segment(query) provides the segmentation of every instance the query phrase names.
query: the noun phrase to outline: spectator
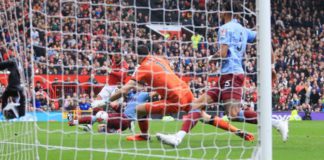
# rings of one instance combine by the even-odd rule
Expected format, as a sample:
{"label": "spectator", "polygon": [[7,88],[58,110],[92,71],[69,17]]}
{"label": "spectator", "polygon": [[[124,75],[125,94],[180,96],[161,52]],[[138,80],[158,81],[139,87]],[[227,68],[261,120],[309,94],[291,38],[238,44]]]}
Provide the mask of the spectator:
{"label": "spectator", "polygon": [[52,100],[54,99],[50,100],[49,104],[49,108],[53,111],[55,111],[59,109],[60,108],[59,105],[59,101],[57,100]]}
{"label": "spectator", "polygon": [[63,108],[65,111],[74,110],[75,110],[77,105],[76,105],[74,101],[71,97],[72,96],[68,95],[67,96],[63,103]]}
{"label": "spectator", "polygon": [[86,102],[86,98],[82,98],[80,103],[79,104],[79,109],[82,110],[89,110],[91,107],[90,103],[87,101]]}
{"label": "spectator", "polygon": [[[27,55],[33,48],[35,55],[34,67],[35,74],[71,74],[88,75],[95,69],[95,75],[107,75],[120,82],[120,76],[115,77],[114,72],[123,71],[122,76],[133,72],[136,66],[134,57],[137,39],[149,40],[158,46],[154,51],[159,54],[166,54],[168,59],[172,60],[172,66],[179,76],[195,76],[190,83],[197,95],[200,90],[208,85],[203,77],[207,75],[209,70],[217,70],[221,62],[217,61],[208,63],[206,56],[215,54],[218,49],[216,33],[220,24],[216,13],[218,1],[207,1],[203,4],[199,1],[190,1],[186,0],[175,3],[171,0],[166,0],[164,4],[159,1],[152,1],[151,7],[156,9],[164,7],[171,10],[179,8],[177,12],[171,11],[163,12],[150,10],[136,9],[139,7],[128,7],[136,4],[126,1],[119,3],[112,1],[105,3],[100,3],[96,1],[77,3],[73,1],[64,2],[54,1],[33,1],[32,9],[36,12],[32,12],[34,30],[29,30],[30,23],[28,18],[17,21],[17,27],[21,36],[26,39],[27,48],[23,48]],[[275,105],[282,106],[277,109],[283,109],[283,104],[288,105],[295,93],[299,96],[300,104],[317,104],[311,93],[312,87],[323,88],[324,84],[324,75],[322,62],[324,58],[324,26],[321,1],[314,0],[304,1],[299,0],[287,1],[271,0],[272,12],[271,22],[272,26],[273,50],[279,56],[275,66],[278,79],[274,88],[273,97],[275,98],[282,93],[286,98],[282,98],[280,103],[274,98]],[[152,21],[160,22],[167,25],[176,23],[194,29],[195,34],[191,37],[189,33],[185,32],[178,38],[183,41],[178,41],[171,36],[172,42],[163,42],[164,37],[145,27],[147,23]],[[256,49],[254,44],[247,48],[244,65],[249,78],[256,84]],[[7,59],[16,54],[12,46],[8,47],[5,45],[11,43],[12,39],[8,31],[3,31],[3,36],[0,40],[0,52],[3,58]],[[14,4],[8,8],[16,9],[18,17],[26,17],[29,12],[28,1],[24,1],[23,5]],[[119,67],[114,68],[114,60],[119,58],[128,65],[130,70],[118,70]],[[248,22],[243,24],[251,28],[255,27],[255,16],[244,15]],[[245,6],[254,11],[255,6],[253,1],[247,0]],[[319,95],[323,95],[324,89],[317,91]],[[111,58],[111,53],[121,57]],[[113,68],[111,73],[107,68]],[[27,30],[31,33],[23,33]],[[44,88],[46,93],[48,88]]]}
{"label": "spectator", "polygon": [[298,110],[300,106],[300,102],[299,98],[295,92],[293,95],[293,97],[290,101],[289,105],[289,109],[292,110],[294,108]]}
{"label": "spectator", "polygon": [[98,83],[93,73],[92,73],[89,78],[88,83],[91,84],[98,84]]}
{"label": "spectator", "polygon": [[196,32],[192,35],[191,39],[192,43],[192,48],[194,49],[198,49],[198,45],[200,41],[201,41],[203,37]]}
{"label": "spectator", "polygon": [[35,92],[37,92],[42,88],[43,88],[41,85],[40,81],[37,81],[36,84],[35,88]]}
{"label": "spectator", "polygon": [[47,101],[43,94],[42,95],[39,91],[37,94],[36,92],[35,103],[35,107],[36,111],[47,111],[49,109],[48,106]]}
{"label": "spectator", "polygon": [[310,103],[309,103],[312,107],[313,108],[317,107],[315,106],[320,107],[318,106],[317,106],[319,102],[320,96],[316,89],[314,87],[311,91],[310,96]]}

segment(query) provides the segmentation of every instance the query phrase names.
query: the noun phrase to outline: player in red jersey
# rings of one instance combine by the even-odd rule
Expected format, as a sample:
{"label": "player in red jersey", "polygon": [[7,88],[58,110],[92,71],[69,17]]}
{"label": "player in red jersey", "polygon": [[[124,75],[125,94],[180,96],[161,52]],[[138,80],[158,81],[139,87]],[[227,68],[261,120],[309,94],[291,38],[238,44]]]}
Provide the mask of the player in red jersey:
{"label": "player in red jersey", "polygon": [[[101,110],[105,110],[101,107],[105,107],[107,105],[107,101],[113,92],[114,92],[118,89],[120,85],[125,84],[127,79],[128,75],[127,76],[129,66],[125,60],[122,60],[121,54],[115,54],[113,55],[112,56],[111,63],[112,63],[110,68],[108,70],[109,79],[108,80],[108,84],[105,85],[99,93],[96,98],[91,104],[91,107],[94,108],[93,112],[94,114]],[[94,119],[94,115],[90,115],[88,116],[83,116],[78,118],[78,120],[70,120],[68,124],[72,126],[80,123],[86,123]],[[119,105],[117,105],[112,108],[116,111],[119,112]],[[123,102],[123,98],[118,101],[118,104],[121,104]]]}
{"label": "player in red jersey", "polygon": [[109,74],[108,84],[111,85],[116,85],[125,84],[128,76],[127,74],[128,72],[129,66],[125,60],[122,60],[121,54],[114,54],[112,58],[112,61],[111,70]]}

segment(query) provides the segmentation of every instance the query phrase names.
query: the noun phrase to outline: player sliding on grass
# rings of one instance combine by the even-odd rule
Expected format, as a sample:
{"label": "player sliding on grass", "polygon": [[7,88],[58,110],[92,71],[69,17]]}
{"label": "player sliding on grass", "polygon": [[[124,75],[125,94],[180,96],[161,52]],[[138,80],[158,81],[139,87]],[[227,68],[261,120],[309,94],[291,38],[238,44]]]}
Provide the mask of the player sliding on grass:
{"label": "player sliding on grass", "polygon": [[[127,104],[123,112],[124,113],[107,113],[104,111],[99,111],[93,118],[88,120],[89,121],[82,121],[78,123],[83,124],[88,124],[96,122],[104,123],[99,125],[98,126],[98,132],[102,132],[113,133],[120,132],[132,127],[131,122],[137,120],[136,110],[136,106],[150,101],[153,97],[155,94],[154,92],[148,93],[150,92],[137,92],[132,90],[127,94],[126,99]],[[79,127],[86,131],[91,131],[92,127],[88,125],[84,125],[86,126],[81,126]],[[114,106],[121,105],[116,102],[111,102],[109,106]]]}
{"label": "player sliding on grass", "polygon": [[[7,69],[10,73],[8,77],[8,85],[2,95],[2,110],[3,114],[6,119],[11,119],[20,117],[25,115],[26,106],[25,105],[25,96],[23,88],[21,85],[20,79],[20,75],[17,62],[16,63],[16,59],[11,59],[13,60],[4,61],[0,63],[0,70],[4,70]],[[8,103],[8,101],[11,97],[11,102]]]}
{"label": "player sliding on grass", "polygon": [[[73,126],[80,123],[87,122],[90,120],[95,118],[95,114],[99,111],[107,111],[106,104],[108,100],[109,102],[109,96],[110,98],[111,94],[118,90],[122,84],[126,83],[128,69],[129,67],[126,61],[122,59],[120,54],[113,54],[111,60],[111,64],[112,62],[111,68],[108,68],[108,72],[109,76],[108,82],[101,90],[94,101],[90,104],[93,109],[93,115],[79,117],[78,120],[70,121],[69,120],[69,125]],[[120,108],[119,105],[115,105],[117,106],[113,106],[113,108],[116,112],[120,112]],[[120,105],[123,101],[122,97],[118,102]]]}
{"label": "player sliding on grass", "polygon": [[[188,112],[188,114],[184,116],[184,120],[181,131],[177,133],[178,136],[183,138],[197,122],[197,120],[201,117],[200,110],[190,110],[190,104],[194,98],[194,97],[188,85],[177,76],[175,74],[172,70],[170,66],[168,61],[164,58],[159,56],[154,56],[150,55],[147,47],[141,45],[137,47],[138,60],[139,66],[135,72],[131,80],[124,86],[109,98],[112,101],[119,99],[123,94],[127,94],[130,89],[136,88],[145,84],[149,86],[161,96],[161,100],[158,101],[139,104],[136,106],[136,110],[138,118],[138,121],[141,132],[141,134],[127,137],[127,140],[149,140],[148,129],[148,123],[147,116],[151,114],[157,114],[164,115],[167,113],[176,113],[182,110]],[[246,134],[231,126],[239,135],[247,140],[251,140],[253,137],[250,137]]]}
{"label": "player sliding on grass", "polygon": [[[229,1],[222,4],[221,7],[222,11],[220,16],[224,24],[219,28],[218,37],[218,41],[220,48],[216,55],[222,57],[222,65],[220,73],[221,75],[216,85],[211,88],[204,94],[194,101],[191,105],[193,110],[202,109],[205,105],[217,102],[221,102],[224,104],[230,119],[234,121],[244,121],[255,124],[257,123],[257,113],[253,111],[245,111],[241,109],[241,103],[244,81],[244,70],[242,66],[242,63],[247,45],[255,40],[256,36],[256,32],[250,30],[242,26],[239,22],[237,18],[233,13],[242,13],[243,7],[240,6],[233,1]],[[233,129],[220,118],[216,116],[211,116],[202,111],[202,115],[204,122],[230,131]],[[272,123],[273,127],[277,128],[282,135],[283,141],[286,141],[288,136],[288,121],[282,120],[274,120],[273,118]],[[159,134],[158,137],[161,141],[172,146],[176,146],[180,144],[182,138],[177,135],[169,135]]]}

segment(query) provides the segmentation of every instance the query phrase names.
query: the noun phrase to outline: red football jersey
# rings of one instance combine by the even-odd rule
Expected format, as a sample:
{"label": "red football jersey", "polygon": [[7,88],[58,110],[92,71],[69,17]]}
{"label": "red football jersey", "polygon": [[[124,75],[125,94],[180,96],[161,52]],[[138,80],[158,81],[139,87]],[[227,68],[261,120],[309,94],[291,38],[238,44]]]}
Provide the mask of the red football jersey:
{"label": "red football jersey", "polygon": [[112,60],[112,64],[111,68],[112,70],[110,74],[109,75],[109,79],[108,81],[109,85],[113,85],[124,84],[126,83],[126,78],[127,80],[128,74],[127,76],[129,66],[126,61],[122,60],[121,62],[117,64],[114,60]]}

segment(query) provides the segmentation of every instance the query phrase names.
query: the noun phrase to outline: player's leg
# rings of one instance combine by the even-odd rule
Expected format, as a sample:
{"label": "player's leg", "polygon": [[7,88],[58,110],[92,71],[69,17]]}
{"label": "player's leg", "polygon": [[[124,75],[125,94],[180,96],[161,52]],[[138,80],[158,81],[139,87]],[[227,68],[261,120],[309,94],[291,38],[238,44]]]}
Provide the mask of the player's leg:
{"label": "player's leg", "polygon": [[120,113],[109,113],[108,116],[107,123],[105,124],[99,124],[98,127],[98,132],[109,133],[120,133],[125,130],[131,127],[131,120],[128,119],[124,114]]}
{"label": "player's leg", "polygon": [[[149,122],[147,118],[147,115],[150,113],[151,109],[150,109],[153,104],[153,103],[143,103],[145,104],[140,104],[136,106],[137,120],[141,133],[137,135],[132,136],[128,136],[127,139],[127,140],[132,141],[141,141],[150,139],[148,133],[149,126]],[[165,103],[165,101],[161,102],[157,101],[155,103]],[[147,110],[148,108],[148,112]]]}
{"label": "player's leg", "polygon": [[106,84],[101,90],[98,94],[96,98],[96,100],[99,100],[108,99],[113,91],[114,90],[115,90],[117,86],[110,86]]}
{"label": "player's leg", "polygon": [[152,102],[148,103],[140,104],[136,106],[137,117],[139,117],[137,119],[141,133],[140,135],[131,136],[127,137],[127,140],[146,140],[150,138],[148,134],[149,124],[147,117],[150,114],[158,114],[163,115],[166,113],[177,113],[179,109],[179,108],[176,104],[172,104],[172,102],[164,100],[161,100],[159,101]]}
{"label": "player's leg", "polygon": [[[191,105],[189,105],[193,102],[194,98],[192,92],[188,92],[182,99],[181,97],[180,103],[182,106],[182,108],[180,108],[188,113],[189,114],[184,115],[182,119],[183,121],[181,130],[176,133],[175,136],[177,140],[179,143],[180,144],[183,139],[186,135],[188,133],[189,133],[192,128],[194,128],[198,121],[201,117],[201,113],[200,109],[191,110]],[[201,97],[201,98],[197,100],[197,104],[203,101],[201,100],[205,98],[203,97]],[[161,134],[157,134],[158,138]]]}
{"label": "player's leg", "polygon": [[107,124],[107,128],[109,128],[117,130],[123,131],[129,128],[130,128],[131,120],[128,119],[124,114],[120,113],[109,113],[108,116]]}
{"label": "player's leg", "polygon": [[[208,104],[209,104],[222,101],[220,100],[228,97],[223,96],[224,93],[223,92],[221,88],[224,88],[225,82],[232,84],[232,83],[227,81],[227,78],[226,75],[225,77],[221,77],[218,83],[210,89],[200,98],[199,98],[196,100],[198,101],[193,103],[193,108],[196,108],[195,104],[196,105],[203,105],[207,103]],[[234,132],[234,133],[238,131],[238,129],[234,126],[228,123],[228,122],[217,116],[211,116],[206,113],[207,112],[202,112],[203,122],[215,126],[224,130]],[[239,94],[238,99],[240,99],[241,98]],[[229,79],[231,79],[231,77],[228,78]],[[227,104],[229,103],[225,103],[223,104]]]}
{"label": "player's leg", "polygon": [[[253,124],[257,124],[258,123],[257,118],[257,113],[254,111],[246,110],[242,110],[240,106],[236,105],[234,105],[226,107],[228,111],[229,115],[229,118],[234,121],[245,122]],[[281,134],[282,138],[283,141],[287,141],[288,137],[289,128],[288,127],[288,120],[286,119],[276,119],[272,118],[272,124],[273,128],[277,129],[277,131]],[[232,101],[234,101],[233,99]],[[239,103],[238,101],[237,103]]]}
{"label": "player's leg", "polygon": [[[225,107],[229,116],[229,118],[233,121],[240,121],[240,122],[244,121],[248,123],[257,124],[257,113],[254,111],[247,110],[243,110],[241,106],[241,102],[243,90],[244,80],[244,76],[242,75],[226,75],[222,77],[221,76],[220,85],[222,89],[221,98],[226,105]],[[283,141],[286,141],[288,136],[288,122],[289,121],[272,119],[272,123],[273,127],[277,129],[281,134],[283,138]]]}
{"label": "player's leg", "polygon": [[19,97],[19,101],[20,105],[18,108],[19,115],[20,117],[25,115],[26,109],[26,97],[23,89],[22,89],[18,91],[19,96],[17,97]]}
{"label": "player's leg", "polygon": [[[118,86],[110,86],[106,84],[99,93],[96,98],[91,104],[92,107],[95,108],[101,107],[105,108],[107,105],[107,103],[109,99],[113,92],[114,93],[117,89],[118,91]],[[113,109],[117,112],[119,113],[121,112],[121,108],[120,105],[113,105],[112,108]],[[119,101],[123,101],[122,99]],[[116,103],[118,103],[117,101]]]}
{"label": "player's leg", "polygon": [[[207,100],[213,100],[213,102],[219,102],[223,99],[223,104],[225,104],[226,111],[229,113],[230,117],[234,115],[237,115],[238,111],[240,111],[242,93],[242,89],[244,81],[244,76],[242,75],[238,75],[237,77],[234,75],[223,75],[220,79],[216,86],[215,86],[209,90],[208,90],[206,94]],[[202,113],[203,121],[208,124],[215,126],[224,130],[232,132],[248,141],[250,141],[254,140],[254,138],[252,134],[246,133],[237,128],[221,118],[217,116],[212,116],[203,111]]]}
{"label": "player's leg", "polygon": [[[233,133],[240,137],[245,139],[247,141],[252,141],[254,140],[254,136],[251,133],[245,132],[226,121],[221,118],[217,116],[213,116],[208,114],[204,111],[202,111],[201,115],[202,113],[203,122],[214,126]],[[239,109],[239,107],[237,107],[231,103],[232,101],[230,102],[224,103],[227,104],[226,107],[228,111],[234,113],[237,108]],[[236,102],[240,103],[239,101]],[[241,105],[236,105],[239,106]]]}
{"label": "player's leg", "polygon": [[69,120],[68,125],[71,126],[77,125],[80,124],[89,124],[91,125],[97,121],[97,120],[96,116],[95,116],[97,112],[105,110],[102,108],[93,108],[92,114],[90,115],[82,115],[81,117],[77,117],[77,119],[75,120],[73,119]]}

